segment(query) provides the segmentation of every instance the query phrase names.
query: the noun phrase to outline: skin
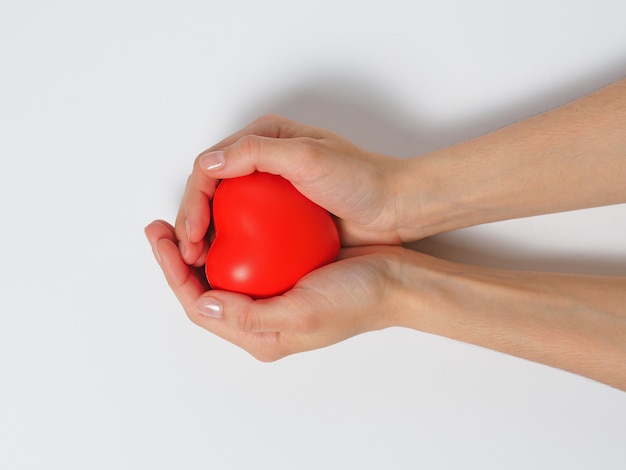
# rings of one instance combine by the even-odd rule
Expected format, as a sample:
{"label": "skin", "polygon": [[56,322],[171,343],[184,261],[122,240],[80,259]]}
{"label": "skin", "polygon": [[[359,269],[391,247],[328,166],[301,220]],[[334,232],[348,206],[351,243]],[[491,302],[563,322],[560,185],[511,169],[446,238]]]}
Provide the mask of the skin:
{"label": "skin", "polygon": [[[194,323],[246,350],[261,361],[272,361],[294,353],[324,347],[365,332],[398,325],[467,342],[562,369],[626,390],[626,278],[499,270],[450,262],[407,249],[401,245],[438,233],[498,220],[626,202],[626,79],[568,105],[452,147],[410,159],[399,159],[366,151],[332,133],[269,114],[197,156],[174,226],[158,220],[145,227],[148,240],[171,288]],[[244,295],[208,289],[201,270],[209,243],[209,203],[220,179],[246,175],[256,170],[279,174],[291,181],[300,192],[335,215],[343,247],[338,260],[307,275],[282,296],[254,301]]]}

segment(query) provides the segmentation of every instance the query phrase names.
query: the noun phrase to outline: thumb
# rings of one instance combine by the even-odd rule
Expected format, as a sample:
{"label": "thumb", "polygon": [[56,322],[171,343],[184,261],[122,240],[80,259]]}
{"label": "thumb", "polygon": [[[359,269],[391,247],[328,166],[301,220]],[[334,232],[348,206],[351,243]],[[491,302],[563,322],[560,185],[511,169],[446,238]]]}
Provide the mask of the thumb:
{"label": "thumb", "polygon": [[281,308],[274,309],[268,304],[275,303],[258,300],[254,300],[244,295],[225,291],[209,291],[198,298],[192,319],[196,324],[232,343],[242,348],[259,360],[266,362],[271,362],[293,353],[292,347],[280,332],[280,322],[275,320],[281,317]]}
{"label": "thumb", "polygon": [[[254,300],[246,295],[226,291],[212,290],[199,297],[195,307],[200,317],[205,317],[210,324],[215,325],[211,320],[217,319],[241,333],[258,333],[294,331],[295,313],[288,300],[281,296],[265,299]],[[203,319],[199,318],[199,323],[204,323]]]}
{"label": "thumb", "polygon": [[[246,135],[230,145],[220,150],[201,153],[197,158],[195,163],[197,170],[213,179],[233,178],[247,175],[257,171],[279,175],[297,184],[310,174],[310,169],[319,168],[319,160],[324,154],[314,139],[304,138],[276,138],[253,135]],[[318,163],[312,166],[314,160]]]}

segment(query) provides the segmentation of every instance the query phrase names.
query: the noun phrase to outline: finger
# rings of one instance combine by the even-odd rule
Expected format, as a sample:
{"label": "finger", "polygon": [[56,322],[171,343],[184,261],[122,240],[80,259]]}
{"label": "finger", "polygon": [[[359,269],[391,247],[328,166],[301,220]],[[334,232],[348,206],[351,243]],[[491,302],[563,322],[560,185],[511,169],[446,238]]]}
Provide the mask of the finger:
{"label": "finger", "polygon": [[197,267],[203,265],[208,247],[205,236],[210,225],[210,200],[217,184],[217,180],[200,181],[192,175],[189,179],[177,214],[175,226],[176,237],[179,241],[179,247],[183,258],[186,263]]}
{"label": "finger", "polygon": [[155,258],[158,256],[155,249],[157,241],[163,238],[170,238],[175,240],[175,236],[173,234],[173,228],[168,222],[161,220],[155,220],[146,226],[144,230],[146,236],[152,248],[155,253]]}
{"label": "finger", "polygon": [[273,138],[289,138],[307,136],[315,138],[322,138],[327,132],[322,129],[310,126],[297,122],[276,114],[266,114],[256,119],[247,126],[221,141],[204,152],[204,153],[220,149],[231,145],[243,137],[249,135],[254,135]]}
{"label": "finger", "polygon": [[263,361],[274,361],[293,352],[292,341],[287,338],[293,336],[280,329],[284,327],[285,321],[272,327],[267,327],[266,322],[271,313],[281,317],[282,308],[273,301],[268,305],[262,300],[254,300],[247,296],[233,292],[223,291],[209,291],[199,298],[195,304],[196,312],[195,323],[249,352],[256,358]]}
{"label": "finger", "polygon": [[[313,149],[314,144],[303,141],[291,139],[277,139],[255,136],[247,136],[223,150],[203,155],[197,158],[193,171],[189,178],[176,220],[176,232],[183,258],[187,264],[198,266],[203,263],[202,254],[206,253],[207,247],[205,237],[210,224],[210,203],[215,193],[219,180],[223,178],[231,178],[250,174],[257,170],[281,175],[294,183],[297,188],[299,182],[313,177],[313,172],[306,170],[312,166],[318,169],[322,167],[318,163],[322,149]],[[216,161],[221,161],[221,168],[215,168]]]}
{"label": "finger", "polygon": [[[155,221],[146,227],[145,231],[168,283],[183,307],[188,317],[193,323],[247,351],[258,359],[264,361],[272,361],[283,357],[291,352],[286,341],[282,341],[282,334],[275,332],[249,332],[233,326],[232,318],[246,306],[255,303],[250,298],[244,295],[229,292],[217,291],[206,292],[206,287],[194,273],[193,269],[186,265],[182,259],[175,243],[174,227],[163,221]],[[198,299],[216,299],[209,308],[206,302]],[[222,311],[226,312],[226,322],[222,318]],[[228,304],[227,308],[222,309],[222,304]],[[197,307],[203,305],[202,309]]]}
{"label": "finger", "polygon": [[276,332],[286,330],[283,323],[276,321],[276,317],[289,317],[288,313],[280,306],[280,302],[273,299],[268,302],[260,299],[256,301],[246,296],[226,291],[212,291],[199,298],[196,307],[201,314],[211,317],[221,318],[224,322],[244,333]]}
{"label": "finger", "polygon": [[[244,128],[220,142],[201,154],[196,160],[193,171],[188,180],[181,204],[176,219],[176,234],[180,242],[183,259],[189,264],[199,265],[201,252],[206,251],[206,245],[204,238],[210,223],[210,207],[209,202],[212,198],[219,180],[213,175],[208,174],[197,166],[197,162],[201,156],[212,151],[232,144],[246,135],[257,135],[271,137],[277,137],[293,134],[295,126],[293,122],[275,115],[265,115]],[[205,165],[216,167],[224,163],[218,159]]]}
{"label": "finger", "polygon": [[288,295],[279,296],[266,299],[253,300],[247,296],[225,291],[210,291],[198,299],[196,307],[203,315],[219,317],[223,321],[242,333],[269,333],[273,332],[290,333],[302,332],[305,328],[300,320],[306,316],[302,302],[295,301]]}
{"label": "finger", "polygon": [[[267,114],[259,118],[246,127],[203,152],[197,158],[194,167],[194,172],[199,169],[199,173],[221,170],[225,166],[222,151],[229,147],[235,146],[255,152],[262,149],[255,146],[256,137],[260,140],[274,140],[287,141],[292,140],[313,141],[328,138],[335,135],[324,129],[300,123],[275,114]],[[225,177],[243,176],[257,170],[280,174],[276,165],[273,169],[266,169],[252,165],[246,169],[233,167],[234,173],[220,176]],[[279,159],[278,163],[287,163],[283,160]],[[210,176],[215,178],[215,172]]]}
{"label": "finger", "polygon": [[234,333],[226,324],[222,324],[209,316],[201,314],[196,307],[197,301],[206,291],[207,287],[189,266],[183,261],[175,241],[174,228],[165,221],[155,221],[145,228],[146,235],[152,246],[157,260],[169,285],[183,307],[189,318],[195,323],[228,340],[232,340]]}
{"label": "finger", "polygon": [[246,135],[231,145],[221,150],[200,155],[196,160],[194,172],[200,178],[212,178],[219,179],[239,177],[258,171],[282,176],[296,185],[319,178],[325,167],[322,162],[324,158],[328,158],[328,153],[320,141],[309,137],[298,137],[286,139],[280,139],[251,135]]}
{"label": "finger", "polygon": [[168,283],[183,306],[192,306],[200,295],[205,291],[205,287],[192,269],[183,260],[177,245],[173,227],[165,221],[156,221],[147,226],[145,231],[156,257]]}

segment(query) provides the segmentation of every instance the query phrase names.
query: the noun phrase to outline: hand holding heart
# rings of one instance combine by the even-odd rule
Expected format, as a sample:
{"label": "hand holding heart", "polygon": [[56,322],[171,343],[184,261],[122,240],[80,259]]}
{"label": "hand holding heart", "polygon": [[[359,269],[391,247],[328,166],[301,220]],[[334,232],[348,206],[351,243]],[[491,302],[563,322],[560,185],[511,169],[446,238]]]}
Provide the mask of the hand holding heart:
{"label": "hand holding heart", "polygon": [[401,288],[397,280],[401,272],[403,247],[363,247],[342,249],[337,261],[315,270],[300,280],[295,287],[280,296],[253,301],[249,296],[222,290],[208,290],[202,270],[188,265],[182,260],[173,226],[163,221],[155,221],[146,227],[146,234],[168,282],[192,322],[244,349],[259,360],[272,361],[294,353],[325,347],[363,332],[385,328],[397,324],[397,297],[394,293]]}
{"label": "hand holding heart", "polygon": [[399,244],[404,241],[397,228],[401,225],[394,195],[398,177],[402,174],[403,161],[363,150],[331,132],[307,126],[274,116],[266,116],[200,155],[196,160],[177,217],[175,226],[183,257],[188,264],[199,266],[204,264],[208,244],[205,237],[210,223],[210,205],[219,181],[248,175],[257,171],[279,175],[291,182],[300,193],[335,216],[342,246],[356,246],[382,244]]}
{"label": "hand holding heart", "polygon": [[[220,267],[220,231],[233,231],[228,226],[233,207],[219,202],[220,181],[224,181],[223,192],[238,181],[256,174],[276,174],[290,182],[302,198],[314,203],[331,220],[326,210],[333,214],[342,247],[376,244],[392,245],[402,243],[397,230],[397,214],[393,191],[396,175],[401,172],[399,160],[365,151],[330,132],[306,126],[275,116],[266,116],[200,155],[196,160],[186,188],[174,228],[161,220],[147,226],[146,233],[167,279],[192,321],[242,347],[261,359],[274,359],[297,351],[325,346],[361,332],[391,326],[388,304],[393,303],[393,296],[382,296],[395,288],[399,263],[392,263],[385,257],[401,247],[370,247],[342,249],[337,261],[317,269],[305,276],[282,296],[254,301],[248,296],[226,290],[209,290],[202,271],[210,247],[209,259],[215,261],[207,269],[208,278],[219,287],[221,281],[214,278]],[[217,235],[213,247],[210,235],[211,201],[215,206]],[[290,220],[277,220],[279,215],[271,214],[272,221],[288,226]],[[327,222],[316,215],[313,224],[326,226]],[[249,291],[253,297],[266,297],[255,292]],[[330,258],[334,259],[338,253],[331,249]],[[303,242],[311,246],[314,242],[310,238]]]}

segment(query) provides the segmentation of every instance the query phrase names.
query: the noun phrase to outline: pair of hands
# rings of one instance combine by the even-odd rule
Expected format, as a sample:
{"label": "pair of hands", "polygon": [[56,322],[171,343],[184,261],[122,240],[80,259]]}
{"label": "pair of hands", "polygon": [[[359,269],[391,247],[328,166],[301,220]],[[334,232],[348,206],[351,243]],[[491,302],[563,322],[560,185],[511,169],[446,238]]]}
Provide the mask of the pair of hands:
{"label": "pair of hands", "polygon": [[[155,221],[146,227],[146,234],[167,281],[192,321],[202,327],[241,347],[260,360],[272,361],[293,353],[324,347],[361,333],[398,324],[397,291],[402,287],[403,240],[398,228],[403,224],[397,193],[398,180],[403,171],[403,161],[363,150],[333,133],[270,115],[266,115],[197,157],[174,226],[162,221]],[[336,216],[342,247],[338,260],[307,275],[284,295],[268,299],[253,300],[241,294],[208,289],[202,270],[209,243],[210,203],[220,179],[244,176],[256,171],[278,174],[290,181],[304,195]]]}
{"label": "pair of hands", "polygon": [[[452,263],[403,248],[401,244],[439,233],[488,222],[626,202],[626,144],[626,80],[622,80],[567,105],[457,145],[411,159],[396,159],[362,150],[333,133],[267,115],[197,157],[174,227],[158,220],[145,230],[165,277],[193,322],[237,345],[261,360],[274,360],[293,353],[323,347],[367,331],[393,326],[402,326],[474,344],[574,372],[626,390],[626,324],[624,314],[625,278],[549,273],[528,273]],[[255,301],[241,294],[208,289],[202,269],[210,241],[210,202],[221,179],[243,176],[258,171],[284,176],[304,195],[336,216],[342,247],[338,260],[308,274],[284,295]]]}

